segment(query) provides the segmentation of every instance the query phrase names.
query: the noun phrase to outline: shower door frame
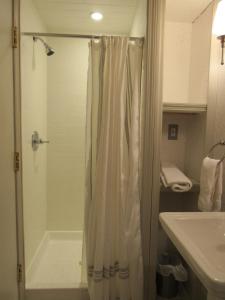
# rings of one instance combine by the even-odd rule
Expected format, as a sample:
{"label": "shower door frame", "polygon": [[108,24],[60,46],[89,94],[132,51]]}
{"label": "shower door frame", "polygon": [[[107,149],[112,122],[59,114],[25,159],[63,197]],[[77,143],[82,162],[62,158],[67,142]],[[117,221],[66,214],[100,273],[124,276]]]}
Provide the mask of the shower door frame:
{"label": "shower door frame", "polygon": [[146,38],[146,64],[145,71],[146,75],[145,82],[145,101],[144,106],[143,159],[142,184],[142,201],[141,205],[142,221],[142,238],[143,252],[144,274],[144,299],[155,300],[156,292],[156,277],[157,255],[158,222],[159,214],[160,184],[160,154],[162,131],[162,116],[163,112],[162,108],[163,54],[164,27],[165,17],[165,5],[166,0],[148,0]]}
{"label": "shower door frame", "polygon": [[23,197],[22,186],[23,188],[22,179],[22,135],[21,112],[21,73],[20,50],[21,52],[20,43],[20,0],[12,0],[13,6],[12,16],[13,21],[12,28],[13,59],[14,98],[14,114],[15,134],[14,141],[15,139],[14,160],[15,167],[16,195],[16,202],[17,244],[17,276],[18,284],[19,300],[25,300],[25,269],[24,246],[24,237],[23,214]]}
{"label": "shower door frame", "polygon": [[[155,283],[157,240],[159,203],[160,184],[159,180],[160,164],[160,152],[162,117],[162,85],[163,45],[164,23],[165,0],[146,0],[148,5],[147,14],[146,52],[145,55],[146,60],[145,95],[145,99],[148,99],[144,106],[145,115],[144,116],[145,123],[144,130],[143,156],[144,164],[143,172],[142,201],[141,205],[142,217],[142,232],[143,246],[145,283],[144,290],[144,299],[155,300]],[[17,234],[18,254],[18,264],[22,269],[21,277],[19,283],[19,300],[25,300],[25,273],[23,216],[22,173],[22,161],[21,163],[22,151],[21,108],[21,84],[20,47],[20,0],[12,0],[13,4],[13,28],[17,28],[13,35],[13,39],[16,38],[17,46],[13,50],[14,94],[15,143],[15,153],[19,154],[20,169],[16,171]]]}

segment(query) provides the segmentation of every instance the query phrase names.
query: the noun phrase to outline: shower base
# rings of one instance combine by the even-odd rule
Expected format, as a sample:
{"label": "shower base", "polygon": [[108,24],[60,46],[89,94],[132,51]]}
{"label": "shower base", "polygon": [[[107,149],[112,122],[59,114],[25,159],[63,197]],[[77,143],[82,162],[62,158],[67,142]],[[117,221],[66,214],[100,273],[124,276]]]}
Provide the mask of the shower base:
{"label": "shower base", "polygon": [[75,231],[47,231],[30,265],[26,274],[26,299],[31,300],[48,300],[52,299],[56,300],[60,299],[61,300],[66,299],[84,300],[88,299],[87,284],[81,284],[81,270],[82,248],[82,243],[83,233]]}

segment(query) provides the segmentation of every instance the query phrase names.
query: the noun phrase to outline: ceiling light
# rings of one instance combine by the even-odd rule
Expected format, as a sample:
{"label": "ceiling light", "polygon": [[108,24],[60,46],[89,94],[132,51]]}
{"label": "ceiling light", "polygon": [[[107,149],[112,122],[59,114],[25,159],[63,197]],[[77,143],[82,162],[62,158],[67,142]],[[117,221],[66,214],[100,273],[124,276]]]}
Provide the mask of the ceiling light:
{"label": "ceiling light", "polygon": [[221,0],[218,4],[214,20],[213,25],[213,32],[221,42],[222,52],[222,58],[221,63],[223,66],[224,62],[224,57],[225,39],[225,0]]}
{"label": "ceiling light", "polygon": [[104,18],[103,17],[102,13],[98,12],[92,12],[90,15],[93,20],[96,21],[100,21]]}

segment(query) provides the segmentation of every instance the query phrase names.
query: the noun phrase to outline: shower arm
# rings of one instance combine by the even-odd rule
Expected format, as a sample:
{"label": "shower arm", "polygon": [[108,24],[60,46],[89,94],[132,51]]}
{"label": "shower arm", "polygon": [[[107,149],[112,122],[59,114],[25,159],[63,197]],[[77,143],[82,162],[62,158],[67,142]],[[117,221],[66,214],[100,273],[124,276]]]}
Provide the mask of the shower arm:
{"label": "shower arm", "polygon": [[43,43],[45,47],[49,47],[47,44],[41,37],[37,36],[33,36],[33,41],[36,42],[38,41],[36,40],[39,40]]}
{"label": "shower arm", "polygon": [[47,56],[50,56],[54,54],[55,52],[55,50],[46,43],[41,37],[34,35],[33,37],[33,41],[36,42],[37,42],[38,39],[44,46],[46,51]]}

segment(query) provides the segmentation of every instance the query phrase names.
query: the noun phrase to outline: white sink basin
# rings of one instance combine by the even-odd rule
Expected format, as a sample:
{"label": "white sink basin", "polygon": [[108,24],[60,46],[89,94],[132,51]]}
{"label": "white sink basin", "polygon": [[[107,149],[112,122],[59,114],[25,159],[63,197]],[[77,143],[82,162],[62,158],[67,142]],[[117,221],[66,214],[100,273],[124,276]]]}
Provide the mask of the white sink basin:
{"label": "white sink basin", "polygon": [[162,227],[181,254],[196,274],[208,291],[208,299],[225,299],[225,213],[221,212],[217,213],[212,212],[206,213],[161,213],[160,220]]}

